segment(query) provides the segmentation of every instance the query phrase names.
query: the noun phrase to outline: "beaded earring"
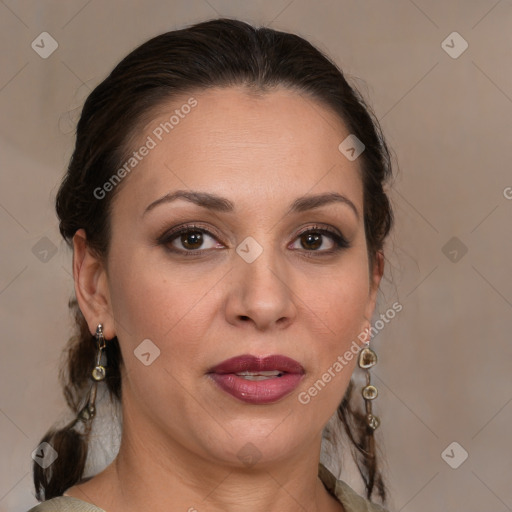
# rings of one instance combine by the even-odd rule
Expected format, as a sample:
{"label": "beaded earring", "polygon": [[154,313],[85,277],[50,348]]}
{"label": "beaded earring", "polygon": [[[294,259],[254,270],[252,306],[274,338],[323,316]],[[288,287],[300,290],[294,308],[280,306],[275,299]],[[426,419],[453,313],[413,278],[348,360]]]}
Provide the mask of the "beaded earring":
{"label": "beaded earring", "polygon": [[95,335],[97,344],[97,351],[95,365],[91,373],[91,376],[93,381],[86,404],[78,414],[77,419],[83,422],[88,422],[93,419],[96,413],[96,409],[95,404],[97,392],[97,387],[99,382],[105,379],[106,375],[106,370],[102,363],[103,350],[105,349],[106,345],[105,339],[103,333],[103,328],[102,324],[98,324]]}
{"label": "beaded earring", "polygon": [[380,419],[372,413],[372,402],[378,395],[378,391],[376,387],[371,384],[371,379],[370,370],[377,362],[377,355],[370,347],[364,347],[359,354],[358,364],[361,369],[366,370],[366,384],[362,389],[362,395],[365,401],[366,415],[366,421],[368,426],[373,431],[379,427],[380,423]]}

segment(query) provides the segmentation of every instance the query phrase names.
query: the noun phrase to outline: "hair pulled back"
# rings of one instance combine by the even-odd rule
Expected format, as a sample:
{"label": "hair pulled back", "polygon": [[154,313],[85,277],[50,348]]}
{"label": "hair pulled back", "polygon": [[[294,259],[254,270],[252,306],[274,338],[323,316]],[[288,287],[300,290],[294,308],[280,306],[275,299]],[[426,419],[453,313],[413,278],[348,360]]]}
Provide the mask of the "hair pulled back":
{"label": "hair pulled back", "polygon": [[[337,114],[349,131],[365,144],[365,149],[359,158],[363,187],[364,225],[370,263],[374,262],[393,224],[393,212],[383,187],[392,174],[390,154],[376,118],[359,93],[348,84],[341,70],[325,55],[301,37],[264,27],[256,28],[239,20],[215,19],[153,37],[127,55],[91,93],[85,102],[77,127],[75,148],[56,198],[56,207],[61,235],[71,247],[74,233],[81,228],[85,230],[89,247],[104,260],[108,254],[110,235],[110,211],[113,199],[120,186],[100,199],[93,193],[111,178],[131,154],[130,141],[159,105],[181,95],[216,87],[245,86],[257,92],[264,92],[278,86],[287,87],[323,104]],[[76,420],[61,428],[52,428],[41,440],[51,444],[58,453],[58,459],[45,470],[34,462],[34,480],[37,498],[41,500],[58,496],[83,478],[90,428],[78,428]],[[75,414],[80,411],[91,385],[90,373],[94,364],[96,345],[76,300],[72,299],[69,304],[75,315],[77,333],[68,341],[66,365],[60,373],[66,401]],[[364,414],[351,405],[352,380],[338,409],[338,417],[353,445],[352,452],[370,499],[375,488],[384,503],[386,492],[375,454],[373,434],[366,424]],[[114,400],[121,400],[121,368],[122,360],[117,338],[108,341],[106,349],[108,368],[105,384]]]}

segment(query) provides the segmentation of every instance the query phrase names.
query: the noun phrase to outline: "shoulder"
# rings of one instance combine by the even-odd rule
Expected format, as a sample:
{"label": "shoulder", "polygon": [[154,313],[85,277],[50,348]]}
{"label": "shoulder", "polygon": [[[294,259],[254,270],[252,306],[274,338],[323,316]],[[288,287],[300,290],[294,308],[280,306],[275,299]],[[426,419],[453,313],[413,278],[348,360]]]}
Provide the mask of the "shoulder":
{"label": "shoulder", "polygon": [[377,504],[370,501],[356,493],[348,484],[343,481],[336,478],[321,462],[319,465],[319,477],[330,492],[335,495],[338,500],[343,506],[346,512],[389,512],[388,510]]}
{"label": "shoulder", "polygon": [[73,497],[65,496],[61,496],[43,502],[29,510],[28,512],[106,512],[101,509],[89,503]]}
{"label": "shoulder", "polygon": [[380,505],[379,505],[370,501],[356,493],[350,486],[341,480],[337,480],[336,489],[337,495],[341,500],[347,512],[389,512]]}

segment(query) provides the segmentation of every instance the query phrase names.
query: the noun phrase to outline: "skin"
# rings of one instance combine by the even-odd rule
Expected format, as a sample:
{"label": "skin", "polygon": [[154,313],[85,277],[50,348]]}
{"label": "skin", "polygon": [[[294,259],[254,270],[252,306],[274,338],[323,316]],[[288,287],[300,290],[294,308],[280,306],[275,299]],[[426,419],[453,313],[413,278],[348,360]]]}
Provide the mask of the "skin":
{"label": "skin", "polygon": [[[66,493],[93,503],[109,512],[144,510],[163,511],[316,511],[340,511],[344,508],[326,491],[317,474],[322,431],[342,399],[357,361],[355,357],[306,406],[298,401],[298,393],[308,390],[369,325],[383,268],[381,253],[370,270],[363,221],[363,191],[358,160],[351,162],[340,153],[337,146],[350,133],[335,114],[307,96],[282,88],[258,96],[240,87],[205,91],[193,95],[199,103],[141,162],[121,184],[113,203],[111,246],[105,263],[89,251],[83,229],[74,236],[74,270],[76,295],[92,334],[102,322],[106,339],[118,336],[124,360],[122,379],[123,435],[119,455],[107,469],[84,484],[72,487]],[[297,390],[271,405],[251,405],[238,400],[219,389],[206,373],[211,366],[239,354],[267,355],[282,354],[299,361],[306,373]],[[155,241],[167,230],[182,224],[198,224],[214,235],[203,234],[202,254],[190,256],[174,253]],[[177,189],[215,193],[234,202],[235,212],[213,212],[182,199],[161,204],[144,213],[148,204]],[[287,213],[289,205],[300,196],[333,192],[343,195],[353,203],[358,215],[347,204],[335,202],[300,213]],[[346,237],[351,247],[328,253],[337,243],[325,234],[317,244],[298,234],[301,229],[315,227],[336,229]],[[157,115],[145,128],[134,148],[140,147],[152,130],[188,99],[159,106]],[[263,252],[253,263],[246,263],[235,249],[249,235],[261,245]],[[160,356],[147,367],[132,352],[148,337],[160,350]],[[256,447],[260,460],[249,468],[236,455],[248,442]],[[186,253],[188,247],[179,236],[166,245]]]}

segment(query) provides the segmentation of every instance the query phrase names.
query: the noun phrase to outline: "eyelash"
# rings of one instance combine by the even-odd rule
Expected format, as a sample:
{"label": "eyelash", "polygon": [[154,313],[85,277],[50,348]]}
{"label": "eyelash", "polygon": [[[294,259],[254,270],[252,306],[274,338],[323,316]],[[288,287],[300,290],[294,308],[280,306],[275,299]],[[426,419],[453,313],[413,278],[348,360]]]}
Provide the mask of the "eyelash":
{"label": "eyelash", "polygon": [[[186,225],[179,228],[167,231],[157,239],[157,244],[165,246],[168,251],[189,257],[201,255],[213,249],[200,250],[183,250],[174,248],[168,245],[182,234],[198,232],[205,234],[217,240],[217,236],[206,229],[196,225]],[[339,234],[335,231],[325,227],[313,226],[298,233],[296,239],[306,234],[312,233],[324,235],[330,238],[336,245],[333,249],[320,251],[316,250],[310,250],[304,249],[305,257],[319,257],[327,255],[331,255],[336,253],[351,246],[344,236]]]}

